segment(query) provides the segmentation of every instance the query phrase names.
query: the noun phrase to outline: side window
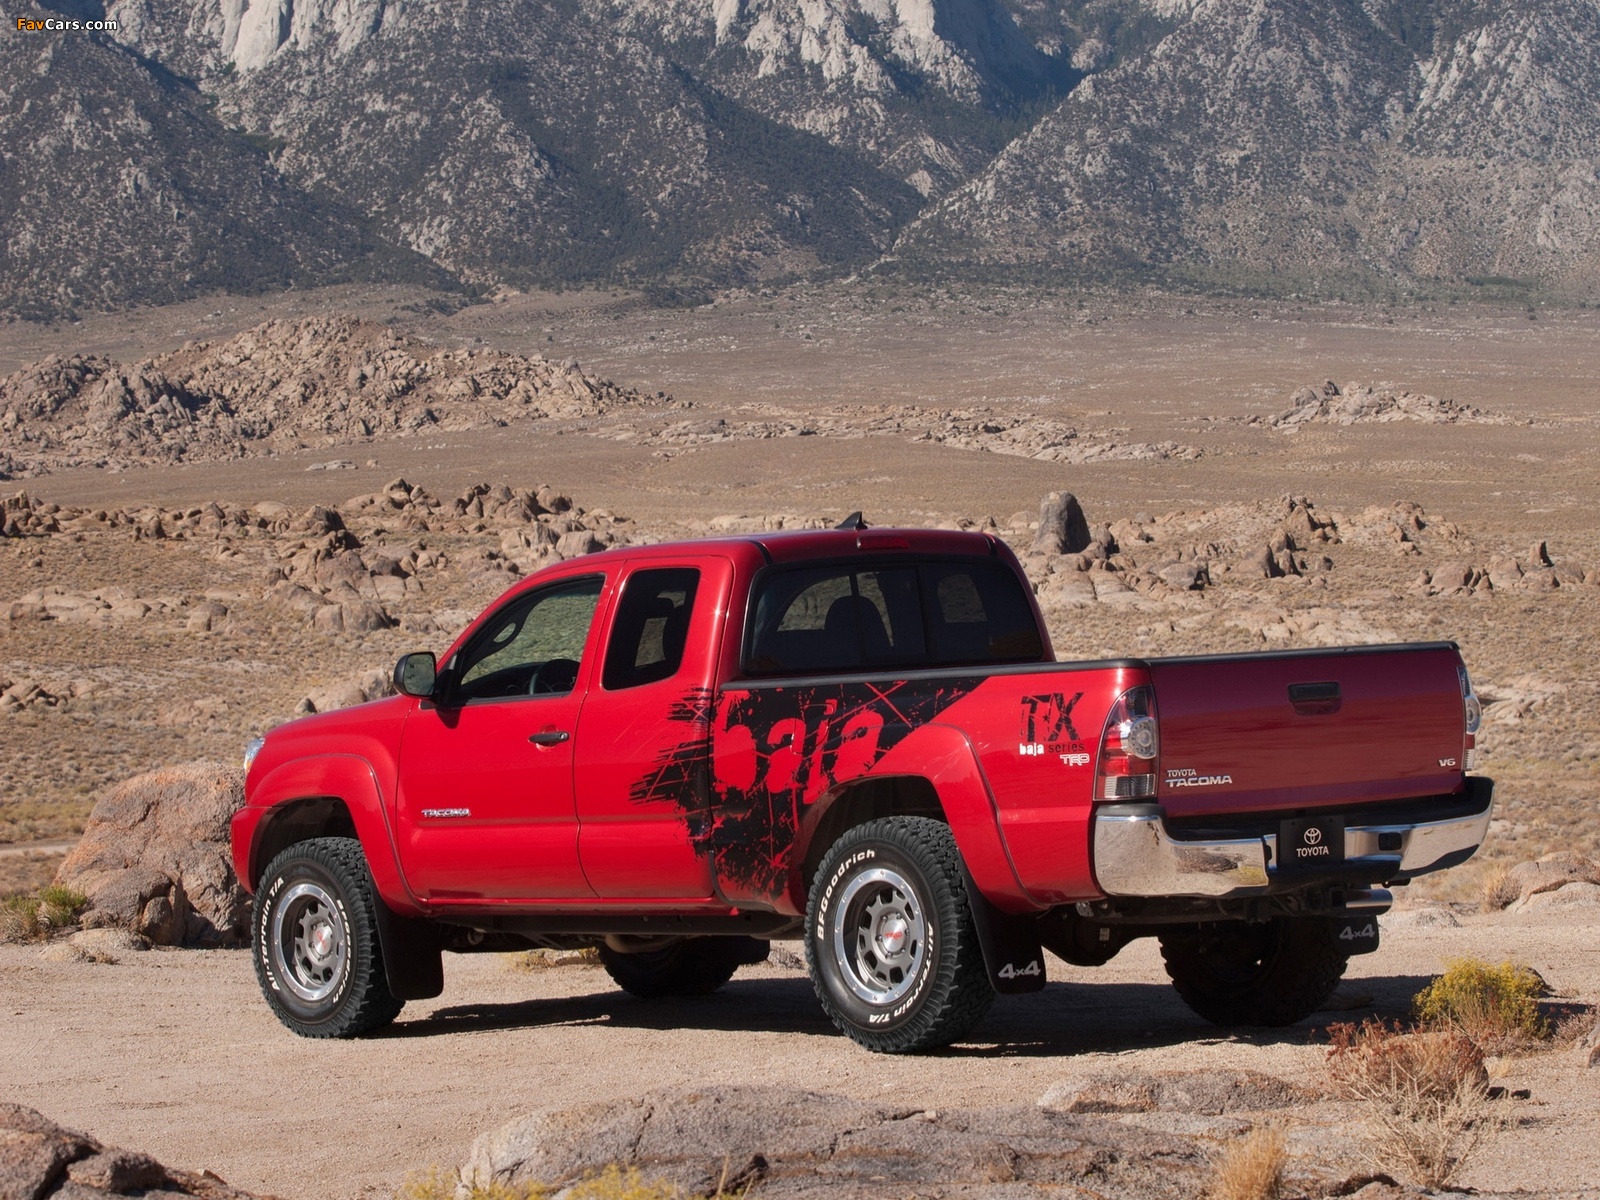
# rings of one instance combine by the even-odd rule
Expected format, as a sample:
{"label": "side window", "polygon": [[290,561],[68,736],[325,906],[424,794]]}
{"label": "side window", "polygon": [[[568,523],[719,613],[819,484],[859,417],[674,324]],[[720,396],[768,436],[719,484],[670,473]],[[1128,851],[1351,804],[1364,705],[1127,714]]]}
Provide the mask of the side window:
{"label": "side window", "polygon": [[926,653],[916,571],[911,567],[890,567],[856,571],[840,566],[778,572],[764,579],[756,604],[747,668],[753,674],[810,673],[859,670],[877,665],[909,665],[921,662]]}
{"label": "side window", "polygon": [[1031,607],[1014,572],[999,564],[985,562],[970,564],[928,564],[923,567],[925,589],[929,598],[931,658],[940,663],[1037,660],[1044,650]]}
{"label": "side window", "polygon": [[586,639],[605,577],[596,575],[573,580],[514,599],[491,618],[461,654],[451,700],[457,704],[486,699],[568,693],[575,685]]}
{"label": "side window", "polygon": [[667,568],[636,571],[626,582],[606,652],[602,681],[605,690],[619,690],[668,679],[677,673],[682,664],[700,572],[692,568]]}

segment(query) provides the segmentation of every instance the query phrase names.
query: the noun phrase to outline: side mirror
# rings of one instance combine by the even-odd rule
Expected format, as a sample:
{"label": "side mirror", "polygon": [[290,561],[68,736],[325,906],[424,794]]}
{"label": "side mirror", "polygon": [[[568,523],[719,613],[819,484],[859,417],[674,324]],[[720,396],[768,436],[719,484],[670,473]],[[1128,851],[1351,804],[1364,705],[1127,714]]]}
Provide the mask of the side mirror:
{"label": "side mirror", "polygon": [[437,666],[435,656],[432,652],[413,652],[402,656],[395,665],[392,682],[399,693],[420,698],[427,698],[433,695],[437,681]]}

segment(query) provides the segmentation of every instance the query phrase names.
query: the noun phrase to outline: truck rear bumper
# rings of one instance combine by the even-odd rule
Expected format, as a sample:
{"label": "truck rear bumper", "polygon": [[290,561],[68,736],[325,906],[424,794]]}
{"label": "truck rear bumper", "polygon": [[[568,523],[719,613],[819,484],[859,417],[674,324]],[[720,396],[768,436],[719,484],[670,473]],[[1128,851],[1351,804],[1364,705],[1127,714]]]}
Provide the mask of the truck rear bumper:
{"label": "truck rear bumper", "polygon": [[[1160,805],[1149,803],[1103,805],[1094,811],[1092,836],[1094,873],[1104,895],[1130,897],[1180,896],[1217,898],[1262,895],[1316,881],[1301,872],[1278,872],[1277,833],[1263,832],[1237,837],[1196,837],[1173,834]],[[1331,870],[1341,881],[1377,883],[1405,879],[1458,864],[1468,860],[1485,839],[1492,812],[1492,781],[1472,776],[1467,781],[1469,810],[1436,820],[1385,821],[1368,815],[1350,821],[1344,830],[1344,859]]]}

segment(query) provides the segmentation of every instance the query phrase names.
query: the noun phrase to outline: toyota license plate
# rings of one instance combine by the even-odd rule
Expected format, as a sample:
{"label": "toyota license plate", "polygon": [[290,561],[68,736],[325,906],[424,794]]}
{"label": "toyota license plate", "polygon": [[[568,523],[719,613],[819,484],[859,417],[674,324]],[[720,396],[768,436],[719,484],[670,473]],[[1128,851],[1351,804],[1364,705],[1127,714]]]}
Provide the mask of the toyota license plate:
{"label": "toyota license plate", "polygon": [[1281,822],[1278,840],[1279,870],[1315,869],[1342,863],[1344,859],[1344,817],[1319,816],[1287,819]]}

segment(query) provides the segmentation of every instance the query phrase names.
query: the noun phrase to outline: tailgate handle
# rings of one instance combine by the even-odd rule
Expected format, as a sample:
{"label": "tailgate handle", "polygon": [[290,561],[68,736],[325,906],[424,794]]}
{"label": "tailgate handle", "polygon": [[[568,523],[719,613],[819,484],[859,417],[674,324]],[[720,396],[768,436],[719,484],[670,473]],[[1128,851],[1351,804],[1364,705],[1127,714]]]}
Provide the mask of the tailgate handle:
{"label": "tailgate handle", "polygon": [[1295,711],[1301,715],[1326,715],[1338,712],[1342,703],[1340,684],[1336,681],[1293,684],[1288,686],[1288,696]]}

